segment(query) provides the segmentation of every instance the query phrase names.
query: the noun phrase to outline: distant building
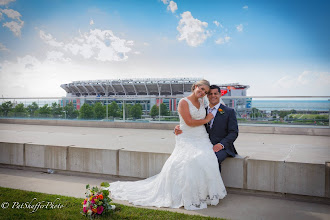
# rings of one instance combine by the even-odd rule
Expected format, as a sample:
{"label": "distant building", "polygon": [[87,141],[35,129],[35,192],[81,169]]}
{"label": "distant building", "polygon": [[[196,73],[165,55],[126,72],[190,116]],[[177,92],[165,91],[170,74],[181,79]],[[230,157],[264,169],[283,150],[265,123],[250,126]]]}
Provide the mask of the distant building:
{"label": "distant building", "polygon": [[[144,113],[148,113],[153,105],[162,103],[166,104],[169,110],[173,112],[177,112],[177,106],[180,99],[190,94],[191,90],[192,84],[200,80],[200,78],[148,78],[144,79],[128,79],[98,80],[78,81],[74,81],[71,83],[60,85],[66,92],[66,98],[61,99],[61,105],[64,106],[72,101],[78,110],[85,103],[93,103],[97,102],[110,103],[115,100],[120,106],[125,102],[125,104],[132,104],[139,103],[142,105]],[[236,83],[232,84],[218,84],[221,90],[223,96],[233,96],[237,97],[246,96],[246,91],[249,87],[249,86]],[[224,102],[230,107],[237,109],[245,110],[246,106],[245,99],[224,99]]]}

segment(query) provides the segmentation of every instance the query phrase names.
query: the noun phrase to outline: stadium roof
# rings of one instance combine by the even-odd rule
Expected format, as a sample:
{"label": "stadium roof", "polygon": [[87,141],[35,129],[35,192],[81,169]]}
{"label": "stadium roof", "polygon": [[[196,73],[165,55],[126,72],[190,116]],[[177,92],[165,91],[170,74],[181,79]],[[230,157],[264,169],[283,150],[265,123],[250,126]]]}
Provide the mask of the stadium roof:
{"label": "stadium roof", "polygon": [[[68,96],[101,96],[124,95],[174,95],[183,94],[186,92],[190,92],[192,84],[202,79],[200,78],[147,78],[143,79],[123,79],[101,80],[73,81],[72,83],[62,84],[61,87],[66,91]],[[237,83],[233,84],[227,84],[219,85],[220,87],[225,89],[229,86],[239,89],[240,88],[248,88],[248,86],[240,85]]]}

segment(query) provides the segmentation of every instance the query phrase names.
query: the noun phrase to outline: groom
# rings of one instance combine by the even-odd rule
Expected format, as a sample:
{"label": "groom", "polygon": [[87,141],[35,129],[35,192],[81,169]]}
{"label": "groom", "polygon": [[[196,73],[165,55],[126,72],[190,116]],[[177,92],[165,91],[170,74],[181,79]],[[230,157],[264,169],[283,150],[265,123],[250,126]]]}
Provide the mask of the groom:
{"label": "groom", "polygon": [[[213,149],[218,159],[220,173],[221,171],[221,163],[229,156],[234,158],[237,153],[233,143],[236,139],[238,135],[238,126],[236,116],[234,109],[232,109],[220,103],[221,91],[219,87],[215,85],[211,85],[208,94],[209,105],[206,109],[207,113],[213,113],[214,117],[209,123],[205,125],[211,142],[214,146],[213,145]],[[177,135],[182,133],[182,130],[180,130],[178,124],[175,128],[175,134]]]}

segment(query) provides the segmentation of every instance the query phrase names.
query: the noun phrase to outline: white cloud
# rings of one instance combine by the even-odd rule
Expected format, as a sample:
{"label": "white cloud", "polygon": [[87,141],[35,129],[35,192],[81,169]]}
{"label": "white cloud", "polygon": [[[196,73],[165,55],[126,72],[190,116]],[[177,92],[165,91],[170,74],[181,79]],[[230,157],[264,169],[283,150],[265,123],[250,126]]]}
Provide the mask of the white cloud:
{"label": "white cloud", "polygon": [[0,5],[6,5],[10,3],[10,2],[14,2],[16,0],[0,0]]}
{"label": "white cloud", "polygon": [[92,18],[90,21],[90,25],[94,25],[94,22]]}
{"label": "white cloud", "polygon": [[240,24],[236,26],[237,31],[239,32],[243,32],[243,24]]}
{"label": "white cloud", "polygon": [[215,21],[212,22],[215,24],[218,28],[220,24],[219,22],[215,20]]}
{"label": "white cloud", "polygon": [[44,31],[40,30],[39,35],[40,37],[43,41],[51,46],[56,47],[63,47],[64,44],[61,42],[57,42],[55,38],[52,38],[54,37],[50,34],[46,34]]}
{"label": "white cloud", "polygon": [[5,14],[8,18],[16,20],[16,21],[5,22],[2,26],[5,27],[9,28],[14,34],[16,36],[21,36],[21,29],[24,25],[24,21],[23,21],[20,19],[21,15],[20,13],[14,10],[10,9],[0,9],[1,13],[0,19],[1,21],[2,14]]}
{"label": "white cloud", "polygon": [[311,79],[311,77],[310,79],[312,73],[309,71],[305,71],[300,75],[298,77],[298,82],[303,85],[307,85],[308,83]]}
{"label": "white cloud", "polygon": [[5,51],[9,52],[9,49],[5,48],[7,47],[1,43],[0,44],[0,51]]}
{"label": "white cloud", "polygon": [[160,0],[165,4],[169,4],[169,0]]}
{"label": "white cloud", "polygon": [[178,8],[176,3],[174,1],[170,1],[169,6],[168,4],[167,10],[169,10],[173,13],[175,13],[175,12]]}
{"label": "white cloud", "polygon": [[[18,96],[22,97],[31,96],[46,96],[61,95],[59,87],[61,79],[54,77],[57,71],[63,75],[67,74],[66,68],[60,68],[65,64],[55,64],[47,60],[41,62],[35,56],[27,55],[23,57],[18,57],[16,61],[8,62],[10,61],[4,61],[0,63],[0,95],[9,96]],[[58,91],[57,93],[53,91]]]}
{"label": "white cloud", "polygon": [[219,38],[214,42],[217,44],[224,44],[225,43],[224,39],[220,37],[221,38]]}
{"label": "white cloud", "polygon": [[308,88],[312,88],[320,90],[324,89],[325,90],[329,90],[326,88],[329,88],[330,84],[330,73],[328,72],[319,72],[305,71],[300,74],[301,75],[295,76],[287,75],[279,79],[273,86],[278,87],[286,89],[297,89],[304,88],[307,90]]}
{"label": "white cloud", "polygon": [[10,21],[12,22],[7,22],[3,24],[3,27],[6,27],[10,29],[14,34],[14,35],[18,37],[19,36],[21,36],[21,28],[22,28],[24,24],[23,20],[21,23],[19,23],[15,21]]}
{"label": "white cloud", "polygon": [[48,52],[47,53],[47,60],[52,61],[57,61],[68,62],[72,60],[69,58],[64,58],[64,54],[62,52],[56,51],[50,51]]}
{"label": "white cloud", "polygon": [[21,14],[18,12],[14,10],[10,9],[0,9],[0,11],[4,14],[6,14],[9,18],[18,20],[20,21]]}
{"label": "white cloud", "polygon": [[248,6],[246,5],[242,7],[244,8],[242,9],[248,10]]}
{"label": "white cloud", "polygon": [[128,53],[130,53],[135,42],[128,40],[122,39],[114,35],[111,30],[105,30],[95,29],[85,33],[80,33],[80,36],[74,38],[68,42],[59,42],[49,34],[45,34],[45,31],[40,31],[40,36],[45,42],[51,46],[61,48],[64,52],[68,52],[75,56],[81,55],[85,59],[92,58],[101,61],[123,61],[128,59]]}
{"label": "white cloud", "polygon": [[225,36],[224,40],[225,38],[225,42],[230,42],[228,41],[232,38],[228,36]]}
{"label": "white cloud", "polygon": [[216,40],[215,43],[218,44],[224,44],[229,42],[231,38],[232,37],[226,36],[223,38],[221,38],[221,37]]}
{"label": "white cloud", "polygon": [[208,26],[208,22],[203,22],[199,20],[194,18],[189,11],[185,12],[181,14],[181,19],[177,28],[178,32],[179,31],[180,35],[178,39],[180,41],[185,40],[189,46],[191,46],[195,47],[201,44],[210,36],[209,32],[204,29]]}

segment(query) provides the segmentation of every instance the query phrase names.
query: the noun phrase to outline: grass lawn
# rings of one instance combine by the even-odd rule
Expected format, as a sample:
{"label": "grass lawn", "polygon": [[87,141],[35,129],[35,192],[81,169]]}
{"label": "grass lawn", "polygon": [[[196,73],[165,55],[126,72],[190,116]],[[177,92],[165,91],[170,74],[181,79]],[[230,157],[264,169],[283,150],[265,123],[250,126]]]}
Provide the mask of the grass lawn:
{"label": "grass lawn", "polygon": [[320,119],[329,119],[329,115],[312,114],[311,114],[293,114],[289,115],[291,116],[295,119],[316,119],[317,116]]}
{"label": "grass lawn", "polygon": [[[82,203],[83,199],[78,198],[55,195],[19,190],[0,187],[0,219],[14,219],[12,220],[21,219],[88,219],[80,214],[82,208]],[[117,208],[113,214],[100,218],[103,219],[220,219],[216,218],[188,215],[179,213],[132,207],[118,204],[115,204]],[[39,203],[45,204],[48,202],[52,202],[58,206],[51,208],[48,205],[48,209],[41,208],[32,213],[33,209],[21,208],[21,204],[30,203],[31,201],[31,205]],[[59,208],[59,204],[63,205],[63,207]],[[3,208],[7,206],[8,204],[8,208]]]}

